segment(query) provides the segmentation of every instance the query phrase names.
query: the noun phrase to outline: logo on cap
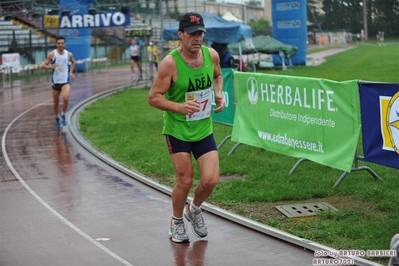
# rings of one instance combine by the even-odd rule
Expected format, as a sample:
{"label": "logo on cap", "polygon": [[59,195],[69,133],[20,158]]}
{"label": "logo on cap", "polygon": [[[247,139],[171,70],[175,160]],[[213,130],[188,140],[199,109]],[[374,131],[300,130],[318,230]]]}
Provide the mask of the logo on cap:
{"label": "logo on cap", "polygon": [[190,16],[190,22],[195,22],[196,24],[200,24],[200,18],[195,16]]}

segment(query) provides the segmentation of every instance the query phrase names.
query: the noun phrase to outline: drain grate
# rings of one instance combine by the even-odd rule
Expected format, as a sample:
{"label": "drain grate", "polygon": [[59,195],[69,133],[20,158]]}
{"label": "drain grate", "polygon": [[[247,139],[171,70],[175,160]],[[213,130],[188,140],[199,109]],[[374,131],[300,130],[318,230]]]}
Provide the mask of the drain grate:
{"label": "drain grate", "polygon": [[312,216],[317,215],[318,213],[326,210],[330,210],[337,211],[337,209],[331,205],[327,203],[323,202],[317,202],[315,203],[311,203],[295,204],[289,205],[275,206],[275,208],[286,216],[289,217],[293,217]]}

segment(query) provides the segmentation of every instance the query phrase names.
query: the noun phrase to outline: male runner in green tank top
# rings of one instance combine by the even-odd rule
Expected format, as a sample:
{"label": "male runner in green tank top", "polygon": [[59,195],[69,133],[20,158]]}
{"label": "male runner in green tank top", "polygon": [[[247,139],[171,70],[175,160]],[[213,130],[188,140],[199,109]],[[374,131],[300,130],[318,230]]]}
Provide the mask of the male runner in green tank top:
{"label": "male runner in green tank top", "polygon": [[[169,237],[175,242],[190,242],[187,234],[182,215],[190,222],[194,235],[201,238],[207,236],[208,231],[202,215],[200,206],[211,194],[219,179],[219,159],[216,144],[214,139],[211,115],[212,87],[214,91],[214,100],[217,107],[212,110],[216,113],[222,111],[225,105],[222,95],[223,79],[221,72],[219,55],[214,49],[202,46],[204,36],[206,32],[202,16],[196,13],[187,13],[180,18],[178,33],[181,45],[164,58],[159,67],[158,74],[148,95],[148,101],[150,105],[164,111],[164,125],[162,133],[166,136],[166,140],[170,155],[176,174],[176,182],[172,194],[172,204],[173,210],[169,233]],[[193,181],[193,167],[191,159],[192,153],[197,162],[201,180],[195,191],[193,200],[186,206],[187,197]]]}

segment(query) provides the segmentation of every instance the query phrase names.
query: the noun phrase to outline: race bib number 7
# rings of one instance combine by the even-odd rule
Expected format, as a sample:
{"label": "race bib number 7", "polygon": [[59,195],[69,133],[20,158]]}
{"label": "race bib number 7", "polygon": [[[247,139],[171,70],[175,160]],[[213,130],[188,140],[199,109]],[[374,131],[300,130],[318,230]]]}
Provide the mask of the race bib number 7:
{"label": "race bib number 7", "polygon": [[186,121],[194,121],[203,119],[208,118],[211,114],[211,88],[206,89],[198,91],[190,92],[186,92],[185,97],[186,101],[191,100],[197,100],[200,104],[200,111],[197,112],[191,115],[186,115]]}

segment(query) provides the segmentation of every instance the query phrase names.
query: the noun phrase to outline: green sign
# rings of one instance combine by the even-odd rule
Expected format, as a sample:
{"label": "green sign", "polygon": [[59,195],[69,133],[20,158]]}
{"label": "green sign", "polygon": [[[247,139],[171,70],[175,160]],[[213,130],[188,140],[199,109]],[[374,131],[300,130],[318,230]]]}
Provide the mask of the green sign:
{"label": "green sign", "polygon": [[361,126],[359,97],[357,81],[336,82],[331,80],[242,72],[234,72],[234,84],[236,100],[236,113],[233,127],[232,140],[298,158],[305,158],[318,163],[349,172],[352,166],[359,138]]}
{"label": "green sign", "polygon": [[[212,112],[212,120],[215,122],[232,126],[234,121],[235,109],[235,102],[233,90],[233,76],[234,70],[231,68],[222,68],[223,82],[223,98],[225,102],[225,107],[223,111],[219,113]],[[216,108],[216,105],[214,101],[214,97],[212,97],[213,101],[212,102],[212,108]]]}
{"label": "green sign", "polygon": [[126,28],[125,31],[125,36],[128,37],[150,37],[152,34],[152,28]]}

